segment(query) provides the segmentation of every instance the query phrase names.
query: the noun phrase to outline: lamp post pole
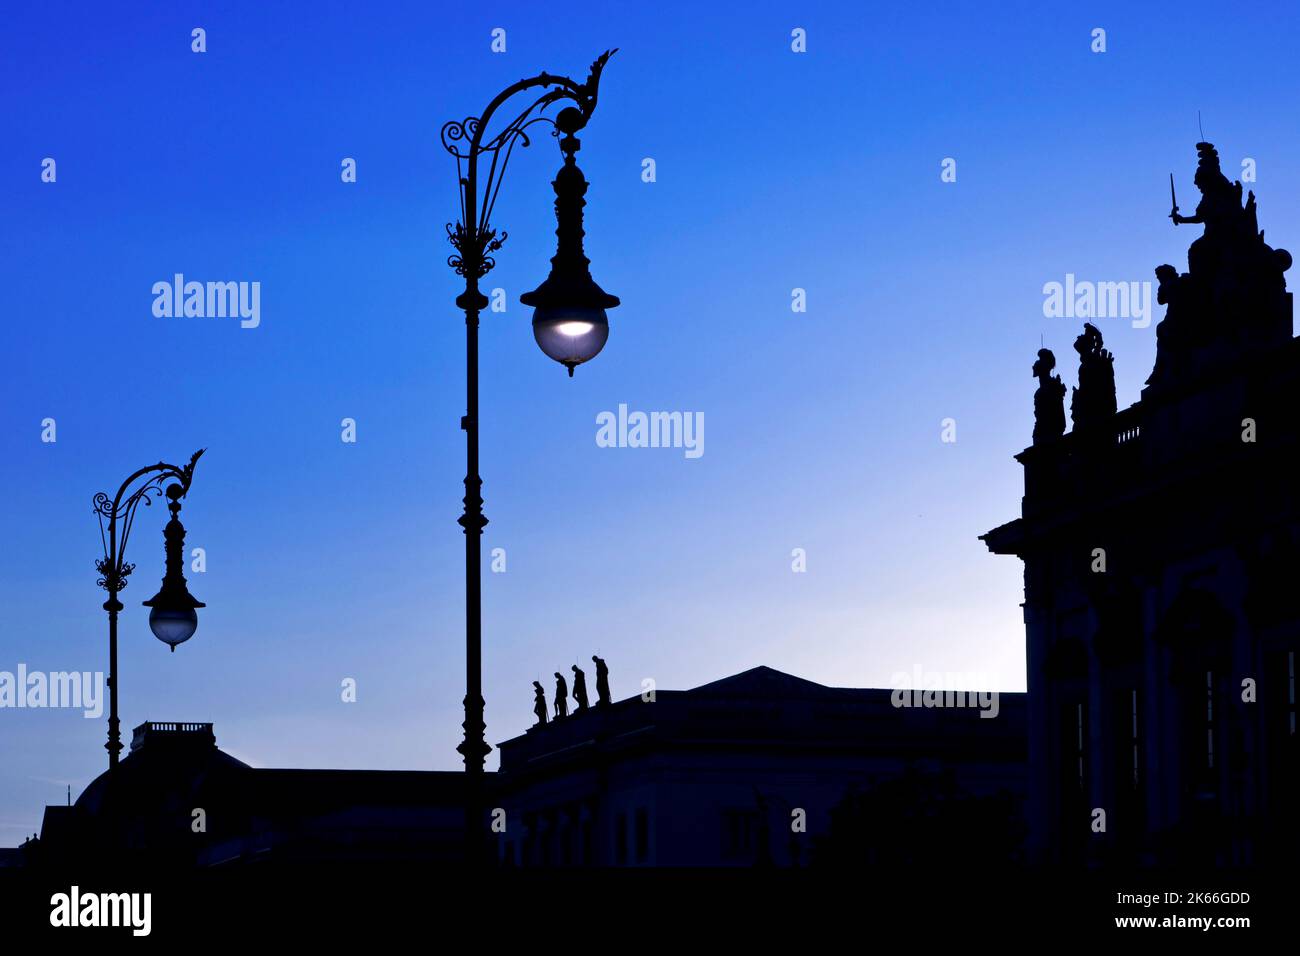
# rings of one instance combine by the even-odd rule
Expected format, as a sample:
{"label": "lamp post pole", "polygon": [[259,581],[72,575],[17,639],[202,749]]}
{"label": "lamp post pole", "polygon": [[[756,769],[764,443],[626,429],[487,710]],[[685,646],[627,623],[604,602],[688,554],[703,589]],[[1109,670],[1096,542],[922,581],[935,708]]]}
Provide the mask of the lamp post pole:
{"label": "lamp post pole", "polygon": [[[447,262],[464,280],[464,291],[454,300],[466,317],[466,413],[460,424],[466,435],[466,471],[463,515],[458,519],[465,536],[466,658],[463,739],[457,748],[465,767],[465,848],[469,864],[485,864],[484,766],[491,747],[486,741],[482,691],[481,538],[488,519],[484,516],[479,465],[479,315],[489,302],[479,289],[479,280],[495,266],[493,255],[508,236],[489,225],[504,171],[515,145],[529,146],[528,128],[542,122],[567,135],[569,163],[578,144],[573,134],[585,126],[595,108],[601,71],[613,50],[595,60],[585,83],[545,73],[516,82],[495,97],[480,116],[445,123],[440,134],[443,147],[456,158],[461,206],[460,221],[446,226],[449,240],[456,251]],[[533,329],[546,354],[557,357],[543,340],[544,331],[568,318],[566,336],[575,342],[581,352],[559,359],[570,369],[597,354],[608,332],[603,309],[619,303],[592,282],[581,253],[581,195],[576,208],[580,264],[556,254],[550,283],[563,271],[562,303],[554,296],[536,302],[546,283],[526,303],[538,306]],[[545,89],[497,134],[485,135],[493,116],[504,103],[522,92]],[[573,102],[554,119],[539,114],[551,104],[564,100]],[[589,316],[580,311],[591,306],[592,288],[600,295],[599,316]],[[557,176],[557,215],[561,215],[561,185]],[[490,160],[480,183],[480,158]],[[560,317],[560,306],[572,306]]]}
{"label": "lamp post pole", "polygon": [[103,607],[108,614],[109,632],[109,677],[110,706],[107,743],[110,770],[117,768],[122,747],[118,711],[118,616],[123,607],[118,598],[135,566],[125,561],[125,550],[138,505],[151,505],[151,498],[163,496],[166,482],[174,482],[166,488],[171,518],[165,531],[167,568],[162,587],[158,594],[144,605],[151,607],[150,626],[156,636],[173,649],[193,634],[197,625],[196,608],[206,606],[190,596],[181,570],[184,530],[179,520],[180,500],[188,492],[196,462],[202,454],[200,449],[186,466],[177,466],[161,462],[140,469],[127,478],[113,498],[102,492],[94,496],[93,509],[99,519],[104,557],[95,562],[99,577],[97,584],[109,593]]}

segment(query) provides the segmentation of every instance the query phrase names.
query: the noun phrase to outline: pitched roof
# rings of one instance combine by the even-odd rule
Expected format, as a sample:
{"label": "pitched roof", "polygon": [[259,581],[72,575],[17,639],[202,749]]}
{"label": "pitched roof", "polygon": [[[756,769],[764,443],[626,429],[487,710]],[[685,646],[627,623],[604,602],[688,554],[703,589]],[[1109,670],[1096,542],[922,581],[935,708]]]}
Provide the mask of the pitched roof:
{"label": "pitched roof", "polygon": [[758,666],[748,670],[684,691],[688,696],[790,698],[820,698],[841,696],[848,688],[834,688],[776,670],[767,666]]}

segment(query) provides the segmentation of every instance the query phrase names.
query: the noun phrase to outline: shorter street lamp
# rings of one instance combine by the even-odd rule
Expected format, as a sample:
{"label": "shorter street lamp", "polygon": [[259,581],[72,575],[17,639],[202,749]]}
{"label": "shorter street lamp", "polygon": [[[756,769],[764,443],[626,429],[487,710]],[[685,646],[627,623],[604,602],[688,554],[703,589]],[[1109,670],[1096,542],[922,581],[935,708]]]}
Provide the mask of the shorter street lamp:
{"label": "shorter street lamp", "polygon": [[179,519],[180,501],[188,492],[196,462],[203,453],[200,449],[184,467],[160,462],[141,469],[127,478],[113,498],[102,492],[94,496],[94,510],[99,519],[104,557],[95,563],[100,576],[96,583],[110,594],[103,606],[109,616],[109,668],[110,710],[107,748],[110,769],[117,767],[122,747],[118,711],[117,645],[117,617],[123,606],[116,596],[124,589],[135,566],[123,558],[138,505],[151,505],[151,498],[166,495],[171,517],[164,530],[166,571],[159,592],[143,605],[151,608],[149,623],[154,635],[174,651],[177,645],[189,639],[198,627],[196,609],[206,606],[189,594],[182,569],[185,530]]}

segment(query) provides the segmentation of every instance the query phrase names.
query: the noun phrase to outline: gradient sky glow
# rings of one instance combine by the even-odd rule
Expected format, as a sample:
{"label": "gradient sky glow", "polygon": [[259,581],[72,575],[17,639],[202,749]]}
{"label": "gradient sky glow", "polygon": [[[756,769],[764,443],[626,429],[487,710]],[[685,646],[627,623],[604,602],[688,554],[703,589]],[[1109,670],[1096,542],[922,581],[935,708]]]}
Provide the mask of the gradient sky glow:
{"label": "gradient sky glow", "polygon": [[[620,298],[606,351],[571,380],[536,348],[519,296],[545,277],[554,248],[551,180],[561,157],[548,135],[514,156],[494,219],[510,235],[484,285],[507,290],[508,312],[485,315],[481,341],[485,549],[506,548],[508,573],[484,575],[484,682],[490,743],[519,734],[532,722],[530,684],[598,651],[608,659],[616,698],[638,692],[642,677],[682,689],[762,664],[832,685],[887,686],[899,670],[960,673],[1002,690],[1024,689],[1020,563],[989,555],[976,536],[1018,514],[1022,476],[1011,456],[1029,442],[1039,334],[1073,385],[1075,320],[1043,318],[1043,284],[1054,280],[1147,281],[1162,261],[1181,266],[1199,227],[1171,227],[1166,177],[1174,171],[1184,214],[1193,210],[1197,109],[1231,179],[1255,158],[1261,224],[1273,246],[1300,247],[1300,135],[1293,110],[1300,22],[1288,5],[997,4],[869,5],[843,3],[637,4],[506,4],[169,4],[155,11],[58,2],[7,11],[0,39],[0,185],[7,340],[0,384],[0,492],[5,503],[0,670],[105,670],[108,637],[93,565],[100,544],[90,499],[142,465],[207,448],[182,517],[209,570],[188,576],[203,609],[197,636],[173,655],[149,633],[145,608],[161,577],[163,508],[141,512],[127,557],[139,565],[123,598],[120,656],[123,734],[145,719],[214,721],[220,747],[257,766],[456,769],[463,689],[463,495],[464,329],[443,225],[457,213],[454,163],[437,142],[442,123],[478,113],[503,86],[542,70],[583,78],[597,53],[617,45],[578,159],[588,179],[587,250],[597,282]],[[38,830],[43,805],[77,793],[105,767],[105,723],[67,710],[0,710],[0,846]],[[191,279],[261,282],[261,327],[226,319],[154,318],[151,286],[179,272]],[[704,412],[705,451],[597,448],[595,415],[618,408]],[[1154,359],[1155,329],[1098,321],[1115,359],[1120,406],[1134,402]],[[358,183],[340,183],[341,158],[357,159]],[[358,703],[340,703],[342,678],[358,680]],[[194,26],[207,29],[208,53],[189,52]],[[808,313],[791,313],[791,288],[807,289]],[[808,30],[808,53],[790,52],[792,28]],[[342,418],[358,420],[358,443],[340,442]],[[1107,29],[1107,53],[1089,52],[1093,27]],[[58,183],[39,181],[45,156],[57,159]],[[807,549],[808,573],[790,572],[794,547]],[[492,28],[507,30],[507,53],[490,52]],[[957,183],[939,181],[944,157],[957,159]],[[957,420],[957,443],[939,441],[943,418]],[[40,442],[45,417],[57,419],[58,443]],[[658,182],[641,182],[642,158],[655,158]]]}

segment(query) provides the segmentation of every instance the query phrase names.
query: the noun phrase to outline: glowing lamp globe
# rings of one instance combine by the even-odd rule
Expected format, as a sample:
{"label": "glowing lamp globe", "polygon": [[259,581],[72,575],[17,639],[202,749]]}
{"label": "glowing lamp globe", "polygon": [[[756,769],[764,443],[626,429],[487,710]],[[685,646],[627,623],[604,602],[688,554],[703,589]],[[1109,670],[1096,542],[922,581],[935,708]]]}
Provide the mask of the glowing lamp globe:
{"label": "glowing lamp globe", "polygon": [[575,367],[592,359],[602,350],[608,338],[609,330],[606,312],[603,308],[561,308],[536,308],[533,321],[534,338],[544,354],[565,366],[571,376]]}
{"label": "glowing lamp globe", "polygon": [[155,636],[174,651],[176,645],[183,643],[193,636],[197,628],[197,614],[194,608],[166,608],[154,606],[149,617],[149,625]]}

